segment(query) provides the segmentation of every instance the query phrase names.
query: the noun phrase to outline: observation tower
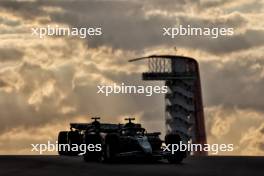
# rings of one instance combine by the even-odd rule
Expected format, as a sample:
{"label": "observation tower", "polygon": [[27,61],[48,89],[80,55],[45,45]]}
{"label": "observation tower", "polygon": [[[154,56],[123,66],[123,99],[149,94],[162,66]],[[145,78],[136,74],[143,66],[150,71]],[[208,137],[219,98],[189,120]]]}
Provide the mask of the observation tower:
{"label": "observation tower", "polygon": [[[143,72],[142,77],[143,80],[152,81],[165,81],[165,85],[168,87],[168,91],[165,95],[165,116],[166,134],[179,134],[181,137],[183,142],[186,143],[190,141],[195,144],[206,144],[206,136],[203,107],[201,85],[198,62],[195,59],[188,57],[173,55],[152,55],[150,56],[129,60],[129,62],[142,61],[147,62],[148,68],[148,72]],[[206,151],[192,153],[195,155],[207,155]]]}

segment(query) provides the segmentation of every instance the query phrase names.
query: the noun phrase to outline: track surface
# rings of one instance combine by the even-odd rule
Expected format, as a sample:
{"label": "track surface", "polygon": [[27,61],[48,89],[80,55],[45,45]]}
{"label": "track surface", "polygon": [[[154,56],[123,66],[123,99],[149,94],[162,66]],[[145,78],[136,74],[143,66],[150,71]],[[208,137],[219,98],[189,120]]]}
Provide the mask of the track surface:
{"label": "track surface", "polygon": [[175,176],[182,175],[215,176],[264,176],[264,157],[225,157],[221,156],[215,157],[190,157],[184,160],[183,164],[179,165],[172,165],[165,162],[151,163],[119,163],[113,164],[91,163],[85,163],[81,157],[51,156],[0,156],[0,176],[83,176],[81,175],[90,176],[141,176],[167,176],[171,175]]}

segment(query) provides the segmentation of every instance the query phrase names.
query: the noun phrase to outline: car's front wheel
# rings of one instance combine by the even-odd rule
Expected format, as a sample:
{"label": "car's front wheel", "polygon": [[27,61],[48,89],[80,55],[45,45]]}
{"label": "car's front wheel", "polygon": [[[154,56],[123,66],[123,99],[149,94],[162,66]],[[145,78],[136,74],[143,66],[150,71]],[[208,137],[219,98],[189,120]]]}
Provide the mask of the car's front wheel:
{"label": "car's front wheel", "polygon": [[[180,164],[186,156],[186,151],[182,151],[178,150],[174,152],[174,154],[171,153],[171,154],[167,156],[167,159],[169,163],[176,164]],[[167,145],[170,144],[177,144],[179,145],[181,141],[181,137],[177,134],[169,134],[165,136],[165,142]]]}

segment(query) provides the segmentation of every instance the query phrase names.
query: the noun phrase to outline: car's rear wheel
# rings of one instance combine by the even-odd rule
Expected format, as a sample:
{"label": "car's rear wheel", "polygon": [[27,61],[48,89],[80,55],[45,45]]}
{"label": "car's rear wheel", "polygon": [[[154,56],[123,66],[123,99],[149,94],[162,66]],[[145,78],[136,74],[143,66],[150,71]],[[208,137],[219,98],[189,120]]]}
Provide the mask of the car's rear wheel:
{"label": "car's rear wheel", "polygon": [[70,146],[70,152],[69,150],[68,155],[75,156],[79,154],[80,153],[79,148],[80,143],[81,145],[81,137],[78,131],[71,131],[69,132],[68,133],[68,142]]}
{"label": "car's rear wheel", "polygon": [[[180,164],[182,161],[186,156],[186,151],[182,151],[178,150],[174,152],[174,154],[170,153],[172,154],[168,155],[167,159],[169,163],[178,164]],[[181,141],[181,137],[177,134],[169,134],[165,136],[165,142],[167,145],[170,144],[177,144],[179,145]]]}
{"label": "car's rear wheel", "polygon": [[[68,144],[68,131],[61,131],[60,133],[59,131],[58,138],[58,144],[59,146],[62,145]],[[68,151],[62,150],[59,149],[58,152],[59,155],[67,155],[68,153]]]}
{"label": "car's rear wheel", "polygon": [[[83,159],[87,162],[96,161],[100,161],[101,159],[102,151],[90,151],[86,150],[85,154],[83,154]],[[88,147],[89,144],[93,144],[94,146],[98,144],[101,144],[102,142],[101,136],[96,134],[86,134],[85,137],[85,143]]]}
{"label": "car's rear wheel", "polygon": [[106,137],[105,143],[103,149],[102,157],[102,161],[105,162],[110,163],[115,161],[117,152],[118,152],[118,136],[114,135],[110,135]]}

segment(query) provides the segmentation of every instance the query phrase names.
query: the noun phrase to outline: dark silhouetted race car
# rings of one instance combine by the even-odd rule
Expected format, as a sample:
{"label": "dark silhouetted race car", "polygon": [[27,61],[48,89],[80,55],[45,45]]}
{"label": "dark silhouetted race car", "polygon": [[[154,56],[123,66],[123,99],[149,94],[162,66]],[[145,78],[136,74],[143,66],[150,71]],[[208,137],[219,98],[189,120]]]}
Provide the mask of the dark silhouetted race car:
{"label": "dark silhouetted race car", "polygon": [[[87,150],[83,155],[85,161],[94,161],[113,162],[119,159],[136,159],[141,158],[155,160],[167,159],[171,163],[180,163],[186,156],[186,152],[182,151],[177,151],[173,154],[170,152],[163,150],[162,146],[163,142],[166,144],[179,144],[181,140],[178,134],[169,134],[165,136],[165,141],[163,141],[159,137],[161,133],[160,132],[148,133],[146,131],[140,124],[133,123],[134,118],[127,118],[128,123],[124,124],[117,124],[101,123],[97,120],[100,118],[92,118],[95,120],[91,123],[85,124],[80,124],[71,123],[71,131],[67,132],[60,132],[58,141],[59,144],[66,143],[70,145],[77,144],[79,145],[84,144],[87,146],[93,146],[100,145],[100,150]],[[74,151],[76,152],[68,151],[62,151],[58,153],[61,155],[78,155],[81,151]]]}

